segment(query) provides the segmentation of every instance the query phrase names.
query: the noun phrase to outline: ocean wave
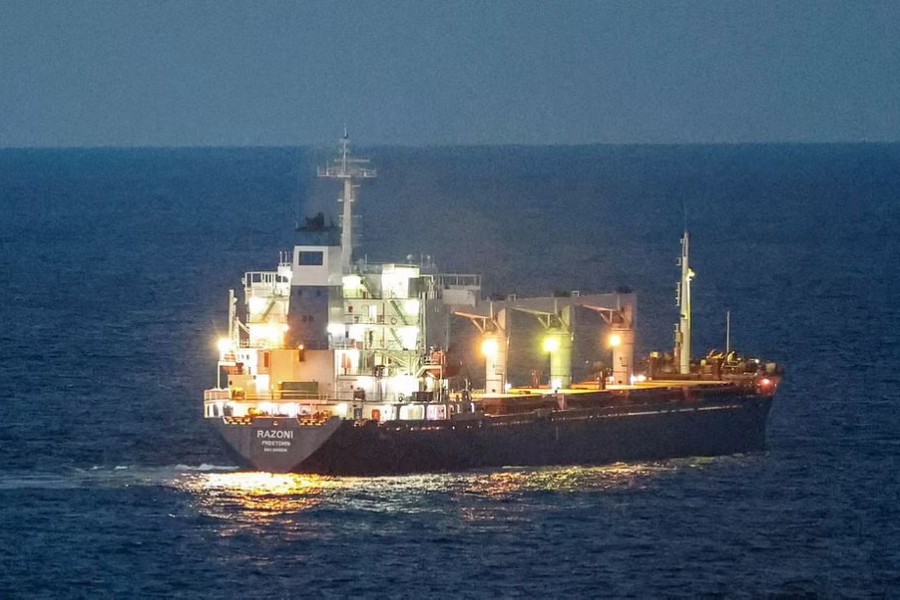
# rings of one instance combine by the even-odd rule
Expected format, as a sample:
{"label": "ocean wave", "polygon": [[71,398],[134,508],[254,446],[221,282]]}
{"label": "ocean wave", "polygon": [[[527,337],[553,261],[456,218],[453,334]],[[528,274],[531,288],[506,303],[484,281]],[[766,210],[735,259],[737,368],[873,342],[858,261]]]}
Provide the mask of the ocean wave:
{"label": "ocean wave", "polygon": [[205,473],[225,473],[237,471],[239,467],[231,465],[219,465],[203,463],[197,465],[179,464],[163,466],[127,465],[96,465],[86,468],[77,468],[60,472],[27,472],[0,474],[0,490],[76,489],[90,487],[119,487],[123,485],[167,485],[180,476],[188,474]]}
{"label": "ocean wave", "polygon": [[220,471],[229,472],[238,471],[240,467],[232,465],[218,465],[203,463],[198,466],[194,466],[182,464],[175,465],[174,469],[181,471],[198,472],[215,472]]}
{"label": "ocean wave", "polygon": [[77,480],[72,478],[61,475],[49,474],[18,474],[16,475],[4,475],[0,476],[0,491],[21,490],[37,490],[42,489],[46,490],[55,489],[73,489],[81,487]]}

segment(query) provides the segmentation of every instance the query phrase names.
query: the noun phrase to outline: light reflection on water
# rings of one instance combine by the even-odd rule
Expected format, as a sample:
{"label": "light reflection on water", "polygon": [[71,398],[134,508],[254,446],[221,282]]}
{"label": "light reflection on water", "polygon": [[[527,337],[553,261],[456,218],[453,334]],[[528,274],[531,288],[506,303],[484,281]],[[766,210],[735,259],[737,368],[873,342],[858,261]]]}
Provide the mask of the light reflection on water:
{"label": "light reflection on water", "polygon": [[560,467],[531,470],[521,469],[508,469],[487,473],[471,478],[466,493],[482,495],[493,498],[502,499],[527,492],[577,493],[592,492],[613,492],[625,489],[643,489],[662,473],[672,472],[679,467],[675,462],[668,463],[619,463],[612,465],[593,467]]}
{"label": "light reflection on water", "polygon": [[194,474],[176,480],[173,485],[196,496],[199,510],[207,516],[224,519],[236,524],[244,523],[261,524],[317,507],[341,482],[335,479],[313,475],[262,473],[255,472],[233,472],[229,473],[216,473]]}
{"label": "light reflection on water", "polygon": [[578,504],[598,502],[598,497],[646,493],[662,477],[670,476],[684,469],[701,467],[708,463],[694,459],[649,463],[621,463],[607,466],[583,467],[512,468],[454,473],[362,478],[340,478],[301,474],[280,474],[245,472],[191,473],[177,479],[174,486],[193,495],[200,513],[223,521],[223,534],[233,533],[245,527],[258,527],[273,523],[299,523],[316,519],[340,517],[355,520],[357,527],[367,527],[366,518],[377,524],[382,519],[433,517],[437,519],[454,519],[461,523],[489,525],[496,521],[508,523],[522,518],[529,519],[544,510],[552,510],[559,500]]}

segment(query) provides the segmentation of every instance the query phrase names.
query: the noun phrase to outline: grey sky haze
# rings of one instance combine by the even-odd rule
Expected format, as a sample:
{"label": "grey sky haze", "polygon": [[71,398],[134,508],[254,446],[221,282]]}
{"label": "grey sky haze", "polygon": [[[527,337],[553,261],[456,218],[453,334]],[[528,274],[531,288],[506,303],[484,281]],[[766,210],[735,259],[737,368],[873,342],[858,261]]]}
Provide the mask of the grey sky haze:
{"label": "grey sky haze", "polygon": [[0,0],[0,146],[294,145],[332,143],[346,121],[356,141],[366,144],[520,144],[900,141],[900,1],[632,1],[628,2],[532,1],[447,2],[97,1]]}

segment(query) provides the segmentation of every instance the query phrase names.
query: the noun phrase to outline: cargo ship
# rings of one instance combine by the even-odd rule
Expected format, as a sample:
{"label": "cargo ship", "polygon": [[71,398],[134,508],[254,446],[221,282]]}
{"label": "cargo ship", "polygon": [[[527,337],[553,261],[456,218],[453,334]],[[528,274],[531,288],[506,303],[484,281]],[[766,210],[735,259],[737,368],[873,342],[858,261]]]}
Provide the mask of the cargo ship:
{"label": "cargo ship", "polygon": [[[320,212],[298,226],[298,244],[282,254],[275,270],[245,272],[242,297],[229,290],[228,335],[219,340],[216,387],[204,391],[204,415],[239,466],[250,470],[338,475],[379,475],[514,466],[590,464],[741,453],[764,450],[769,411],[783,374],[779,364],[739,356],[731,350],[691,360],[691,271],[688,233],[681,238],[681,274],[676,303],[680,310],[672,352],[653,353],[635,366],[636,296],[629,289],[608,293],[569,293],[563,296],[482,298],[480,274],[440,272],[430,260],[372,264],[354,254],[354,207],[361,184],[378,176],[370,161],[351,157],[346,131],[337,158],[318,170],[318,176],[341,183],[340,214],[337,224]],[[508,381],[512,312],[530,315],[539,325],[549,362],[549,379],[514,388]],[[589,381],[573,382],[572,361],[576,313],[599,319],[607,340],[598,351],[611,355],[611,364]],[[481,355],[472,359],[484,365],[484,384],[477,389],[459,374],[460,361],[446,350],[461,325],[480,338]]]}

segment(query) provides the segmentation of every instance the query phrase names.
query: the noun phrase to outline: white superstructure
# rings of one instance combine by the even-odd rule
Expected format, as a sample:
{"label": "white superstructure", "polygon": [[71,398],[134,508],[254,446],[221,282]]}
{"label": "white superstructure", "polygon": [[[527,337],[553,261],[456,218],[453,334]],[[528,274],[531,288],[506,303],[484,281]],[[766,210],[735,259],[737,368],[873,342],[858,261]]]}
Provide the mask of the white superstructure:
{"label": "white superstructure", "polygon": [[[334,415],[370,419],[425,418],[426,407],[402,407],[445,397],[447,359],[441,347],[452,310],[475,305],[480,296],[481,276],[435,273],[432,264],[398,263],[375,264],[353,259],[353,209],[359,180],[375,178],[377,172],[365,161],[349,157],[349,139],[344,133],[339,159],[318,171],[319,176],[343,181],[341,227],[327,222],[324,214],[311,218],[299,230],[300,241],[291,252],[282,253],[276,271],[254,271],[244,274],[243,310],[236,310],[232,291],[230,335],[219,343],[219,388],[207,391],[207,416],[225,415],[240,419],[258,412],[289,415]],[[427,335],[426,312],[434,325],[431,337]]]}

